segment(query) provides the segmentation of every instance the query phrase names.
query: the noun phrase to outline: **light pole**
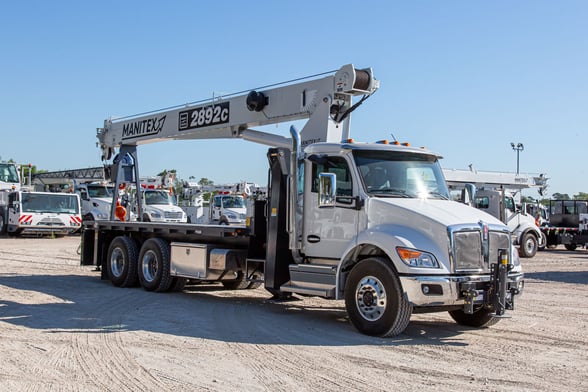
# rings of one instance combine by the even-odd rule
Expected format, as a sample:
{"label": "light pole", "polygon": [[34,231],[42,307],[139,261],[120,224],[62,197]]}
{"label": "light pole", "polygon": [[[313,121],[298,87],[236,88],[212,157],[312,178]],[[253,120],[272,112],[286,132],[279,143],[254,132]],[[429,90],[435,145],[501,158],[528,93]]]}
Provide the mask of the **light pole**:
{"label": "light pole", "polygon": [[517,165],[516,173],[518,176],[519,172],[519,156],[520,152],[524,150],[524,145],[521,143],[520,142],[515,145],[516,144],[512,142],[510,143],[513,150],[516,151],[517,155]]}

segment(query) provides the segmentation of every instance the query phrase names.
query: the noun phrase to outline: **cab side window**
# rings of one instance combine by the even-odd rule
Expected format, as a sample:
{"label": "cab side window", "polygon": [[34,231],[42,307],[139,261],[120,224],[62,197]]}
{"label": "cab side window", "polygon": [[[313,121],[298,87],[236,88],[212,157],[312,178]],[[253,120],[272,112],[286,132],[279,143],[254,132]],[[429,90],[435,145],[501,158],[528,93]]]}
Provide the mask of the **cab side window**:
{"label": "cab side window", "polygon": [[343,157],[329,157],[324,159],[324,162],[316,163],[315,161],[312,165],[312,177],[313,179],[311,192],[318,193],[319,173],[332,173],[336,175],[337,182],[336,183],[336,196],[352,196],[353,185],[350,171],[347,163]]}

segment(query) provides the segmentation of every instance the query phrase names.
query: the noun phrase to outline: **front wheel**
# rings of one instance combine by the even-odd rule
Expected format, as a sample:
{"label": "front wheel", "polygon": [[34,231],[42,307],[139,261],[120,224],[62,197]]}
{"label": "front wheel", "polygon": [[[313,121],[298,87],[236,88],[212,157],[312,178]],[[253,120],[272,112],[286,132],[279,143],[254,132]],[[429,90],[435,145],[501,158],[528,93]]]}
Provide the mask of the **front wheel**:
{"label": "front wheel", "polygon": [[538,243],[537,239],[535,235],[531,233],[527,233],[523,235],[522,240],[520,244],[520,256],[522,257],[529,258],[534,257],[538,249]]}
{"label": "front wheel", "polygon": [[6,230],[6,226],[4,220],[4,216],[1,212],[0,214],[0,235],[5,234]]}
{"label": "front wheel", "polygon": [[397,335],[403,332],[409,324],[412,308],[403,292],[399,279],[387,260],[382,258],[368,258],[355,265],[351,271],[345,285],[345,304],[351,322],[357,330],[367,335],[387,337]]}
{"label": "front wheel", "polygon": [[538,246],[538,250],[541,251],[545,250],[545,249],[547,246],[547,237],[544,232],[541,232],[541,240],[539,245]]}

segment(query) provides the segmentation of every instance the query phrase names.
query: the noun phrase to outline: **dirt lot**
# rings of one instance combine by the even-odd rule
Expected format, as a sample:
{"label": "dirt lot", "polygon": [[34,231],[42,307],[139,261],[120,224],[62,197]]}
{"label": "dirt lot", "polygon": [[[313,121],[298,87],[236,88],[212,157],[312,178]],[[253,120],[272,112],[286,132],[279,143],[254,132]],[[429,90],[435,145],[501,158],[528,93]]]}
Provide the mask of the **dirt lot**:
{"label": "dirt lot", "polygon": [[588,390],[588,334],[588,250],[569,252],[562,249],[542,252],[532,259],[523,259],[527,276],[525,292],[518,302],[513,316],[488,329],[477,330],[458,326],[444,313],[413,316],[406,332],[397,338],[381,339],[358,334],[348,323],[342,302],[311,298],[274,304],[265,290],[227,291],[217,286],[191,286],[182,293],[159,294],[146,292],[140,288],[121,289],[99,279],[99,273],[78,264],[79,237],[50,239],[0,237],[0,383],[3,391],[157,391],[164,390],[187,391],[343,391],[352,390],[387,391],[420,391],[426,388],[437,391],[557,391]]}

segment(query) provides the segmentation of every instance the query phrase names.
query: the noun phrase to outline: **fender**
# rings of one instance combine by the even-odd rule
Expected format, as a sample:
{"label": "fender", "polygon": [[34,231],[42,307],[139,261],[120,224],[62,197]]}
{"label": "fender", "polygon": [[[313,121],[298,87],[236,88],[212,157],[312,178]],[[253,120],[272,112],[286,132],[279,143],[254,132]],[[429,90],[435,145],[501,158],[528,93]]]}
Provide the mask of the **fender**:
{"label": "fender", "polygon": [[[399,275],[419,273],[432,274],[449,274],[448,247],[443,248],[438,242],[432,241],[431,236],[416,229],[398,225],[388,224],[373,227],[360,232],[345,250],[338,264],[336,276],[336,295],[339,300],[343,292],[344,282],[349,269],[360,260],[362,254],[367,255],[379,251],[388,258]],[[422,250],[434,254],[441,268],[435,269],[410,267],[401,261],[395,250],[399,246]],[[448,245],[448,238],[444,241]]]}
{"label": "fender", "polygon": [[523,225],[519,224],[513,231],[516,235],[516,240],[518,245],[521,245],[521,240],[523,236],[530,232],[534,234],[537,239],[539,246],[543,246],[546,244],[543,244],[544,240],[540,230],[537,226],[529,225]]}

